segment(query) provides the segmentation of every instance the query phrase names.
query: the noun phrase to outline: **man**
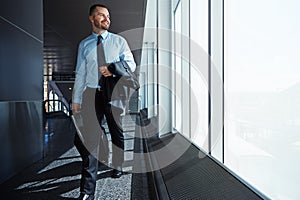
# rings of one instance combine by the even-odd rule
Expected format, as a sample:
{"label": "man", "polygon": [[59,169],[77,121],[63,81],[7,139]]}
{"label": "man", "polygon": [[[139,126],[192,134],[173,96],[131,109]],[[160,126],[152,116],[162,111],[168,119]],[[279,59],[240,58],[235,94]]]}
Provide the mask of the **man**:
{"label": "man", "polygon": [[[102,130],[105,131],[101,124],[105,115],[112,141],[112,167],[114,168],[112,172],[112,178],[119,178],[122,174],[122,164],[124,161],[124,140],[121,115],[124,109],[120,106],[106,97],[106,88],[99,84],[98,80],[116,76],[110,72],[107,67],[109,63],[121,61],[126,61],[133,72],[136,66],[133,56],[125,39],[118,35],[108,31],[110,24],[110,17],[108,8],[103,5],[97,4],[90,7],[89,17],[92,27],[92,34],[81,41],[79,45],[76,69],[76,77],[73,91],[72,108],[75,119],[75,123],[80,129],[75,137],[75,144],[82,158],[82,170],[80,188],[80,199],[94,199],[95,188],[96,184],[98,164],[97,155],[98,157],[98,148],[97,143],[100,139]],[[100,59],[99,52],[99,45],[102,45],[105,57]],[[81,118],[82,116],[83,125],[81,125]],[[101,144],[100,146],[100,154],[101,152]]]}

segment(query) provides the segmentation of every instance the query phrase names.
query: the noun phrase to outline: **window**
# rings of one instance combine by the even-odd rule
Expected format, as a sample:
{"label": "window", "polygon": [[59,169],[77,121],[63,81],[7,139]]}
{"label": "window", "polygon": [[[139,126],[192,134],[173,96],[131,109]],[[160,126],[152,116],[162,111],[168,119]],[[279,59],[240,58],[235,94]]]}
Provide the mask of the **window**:
{"label": "window", "polygon": [[263,1],[257,0],[251,1],[227,0],[225,12],[225,89],[225,164],[230,167],[233,171],[264,193],[273,199],[300,199],[300,193],[298,188],[300,184],[299,170],[300,166],[300,136],[299,132],[300,124],[300,81],[300,63],[299,59],[300,45],[300,33],[299,12],[300,2],[295,0],[279,1]]}
{"label": "window", "polygon": [[174,22],[175,33],[174,38],[175,42],[174,43],[175,48],[174,57],[174,61],[175,63],[173,73],[173,90],[172,101],[173,109],[172,107],[173,119],[173,126],[176,130],[177,131],[182,132],[182,114],[181,110],[182,104],[181,105],[182,100],[181,89],[181,80],[182,60],[181,53],[182,55],[181,36],[182,25],[181,18],[182,18],[181,1],[180,1],[177,6],[175,11]]}
{"label": "window", "polygon": [[190,64],[191,62],[191,71],[190,73],[191,79],[191,140],[205,151],[208,151],[208,73],[207,75],[208,67],[208,0],[190,0],[190,40],[191,45],[190,49],[191,57]]}

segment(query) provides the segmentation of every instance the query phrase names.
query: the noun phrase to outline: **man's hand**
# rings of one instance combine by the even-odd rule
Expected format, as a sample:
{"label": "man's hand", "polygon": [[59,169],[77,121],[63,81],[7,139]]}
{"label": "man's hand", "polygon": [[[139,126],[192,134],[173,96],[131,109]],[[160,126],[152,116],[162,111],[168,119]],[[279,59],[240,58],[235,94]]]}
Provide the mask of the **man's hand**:
{"label": "man's hand", "polygon": [[100,66],[99,69],[100,73],[105,77],[112,76],[112,73],[108,70],[107,66]]}
{"label": "man's hand", "polygon": [[78,103],[72,103],[72,112],[75,114],[79,113],[81,110],[81,105]]}

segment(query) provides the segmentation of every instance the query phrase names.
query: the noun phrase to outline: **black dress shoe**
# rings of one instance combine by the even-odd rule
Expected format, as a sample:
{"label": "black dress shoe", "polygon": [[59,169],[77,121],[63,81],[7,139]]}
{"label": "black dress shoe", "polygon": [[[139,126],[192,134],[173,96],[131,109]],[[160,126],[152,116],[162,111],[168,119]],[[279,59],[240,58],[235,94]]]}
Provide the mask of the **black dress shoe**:
{"label": "black dress shoe", "polygon": [[113,168],[112,175],[111,177],[114,178],[120,178],[122,175],[121,167],[116,167],[118,168],[114,169]]}
{"label": "black dress shoe", "polygon": [[89,195],[85,194],[80,194],[80,197],[79,195],[78,200],[94,200],[94,195],[93,194]]}

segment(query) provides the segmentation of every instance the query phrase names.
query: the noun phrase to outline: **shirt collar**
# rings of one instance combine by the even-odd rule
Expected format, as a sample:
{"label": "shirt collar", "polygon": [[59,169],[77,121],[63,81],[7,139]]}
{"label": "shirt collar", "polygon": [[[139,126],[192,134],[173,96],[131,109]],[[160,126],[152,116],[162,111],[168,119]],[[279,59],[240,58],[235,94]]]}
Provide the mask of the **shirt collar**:
{"label": "shirt collar", "polygon": [[[108,35],[108,31],[106,29],[106,31],[101,34],[101,35],[104,41],[106,39]],[[93,32],[94,33],[92,33],[95,39],[96,41],[99,34],[97,34]]]}

